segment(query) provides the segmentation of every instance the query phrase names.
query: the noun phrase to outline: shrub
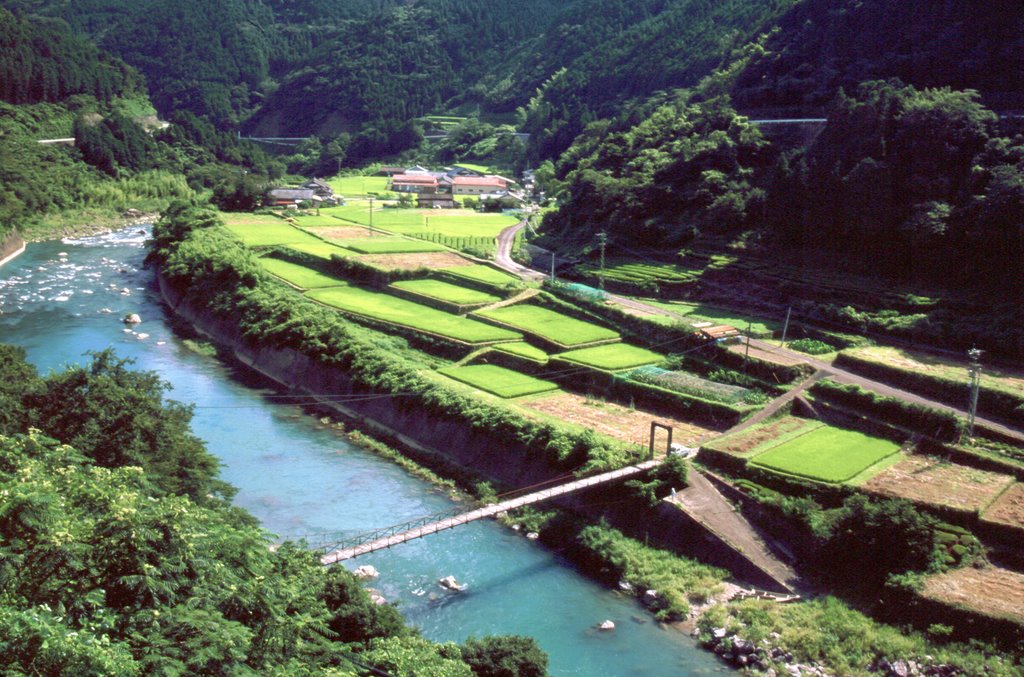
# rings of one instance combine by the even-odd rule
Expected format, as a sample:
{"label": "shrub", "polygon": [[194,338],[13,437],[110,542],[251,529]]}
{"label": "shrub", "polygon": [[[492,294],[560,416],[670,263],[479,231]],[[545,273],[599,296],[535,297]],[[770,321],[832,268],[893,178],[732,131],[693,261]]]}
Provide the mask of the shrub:
{"label": "shrub", "polygon": [[829,353],[835,351],[834,347],[822,341],[808,338],[794,340],[788,344],[791,349],[812,355],[817,355]]}

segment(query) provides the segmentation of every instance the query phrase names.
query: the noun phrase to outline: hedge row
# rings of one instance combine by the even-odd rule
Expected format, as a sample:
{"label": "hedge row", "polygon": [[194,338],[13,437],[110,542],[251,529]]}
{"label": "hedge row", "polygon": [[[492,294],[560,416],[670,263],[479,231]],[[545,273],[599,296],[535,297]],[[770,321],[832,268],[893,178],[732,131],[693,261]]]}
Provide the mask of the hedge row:
{"label": "hedge row", "polygon": [[810,388],[815,396],[840,406],[847,407],[889,423],[918,432],[942,441],[954,441],[960,436],[960,422],[954,414],[903,401],[899,399],[880,395],[853,384],[841,385],[826,379],[818,382]]}

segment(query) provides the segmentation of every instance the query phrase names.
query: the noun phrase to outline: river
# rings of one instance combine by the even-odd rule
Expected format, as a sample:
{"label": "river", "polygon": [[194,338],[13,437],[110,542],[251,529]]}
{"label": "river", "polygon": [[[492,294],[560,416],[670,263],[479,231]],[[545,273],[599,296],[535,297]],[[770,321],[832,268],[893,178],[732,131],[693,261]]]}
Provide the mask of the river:
{"label": "river", "polygon": [[[222,477],[238,488],[236,503],[256,515],[268,531],[286,536],[335,532],[355,534],[448,509],[454,504],[447,495],[372,454],[350,444],[343,436],[244,375],[189,347],[171,328],[171,322],[152,289],[152,272],[143,269],[145,231],[135,228],[108,235],[31,244],[24,254],[0,268],[0,341],[23,346],[41,373],[88,360],[87,352],[113,347],[120,356],[134,359],[136,368],[156,371],[173,387],[168,397],[195,405],[194,431],[222,461]],[[520,634],[534,636],[549,655],[553,675],[705,675],[726,669],[681,633],[657,625],[634,600],[603,588],[577,573],[568,561],[492,521],[482,521],[358,559],[382,571],[373,585],[430,639],[460,641],[471,635]],[[443,592],[436,580],[449,574],[469,586],[464,593]],[[139,313],[144,323],[130,329],[120,322],[126,313]],[[614,632],[599,632],[594,627],[607,618],[617,623]]]}

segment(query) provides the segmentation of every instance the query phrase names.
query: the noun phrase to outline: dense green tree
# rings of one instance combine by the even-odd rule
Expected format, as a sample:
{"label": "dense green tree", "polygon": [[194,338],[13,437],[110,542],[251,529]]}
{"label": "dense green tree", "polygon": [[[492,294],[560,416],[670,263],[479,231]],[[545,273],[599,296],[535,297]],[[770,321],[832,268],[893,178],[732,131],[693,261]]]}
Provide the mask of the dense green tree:
{"label": "dense green tree", "polygon": [[44,378],[38,391],[28,393],[24,399],[31,425],[71,444],[103,467],[141,466],[157,483],[157,487],[165,493],[186,495],[196,502],[203,502],[214,495],[231,496],[228,486],[216,479],[219,463],[206,450],[202,442],[190,433],[191,407],[162,398],[170,386],[153,373],[134,371],[128,368],[130,361],[117,358],[110,349],[93,355],[91,363],[83,367],[76,366]]}
{"label": "dense green tree", "polygon": [[547,657],[533,638],[522,636],[489,636],[479,639],[472,637],[468,638],[461,649],[463,659],[470,667],[476,677],[544,677],[547,673]]}

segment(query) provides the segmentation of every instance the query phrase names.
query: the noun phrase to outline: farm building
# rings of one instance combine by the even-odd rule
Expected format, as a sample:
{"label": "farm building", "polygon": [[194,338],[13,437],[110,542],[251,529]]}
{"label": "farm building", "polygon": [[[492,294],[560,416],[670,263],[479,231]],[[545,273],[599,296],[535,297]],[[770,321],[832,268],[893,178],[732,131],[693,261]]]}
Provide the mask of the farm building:
{"label": "farm building", "polygon": [[452,192],[456,195],[479,195],[503,192],[507,189],[508,184],[508,180],[497,176],[458,176],[453,178],[452,183]]}
{"label": "farm building", "polygon": [[428,173],[407,173],[399,174],[392,177],[391,190],[396,192],[417,193],[436,193],[439,185],[438,178]]}
{"label": "farm building", "polygon": [[335,196],[330,186],[321,179],[314,178],[305,182],[299,187],[287,187],[271,189],[266,195],[265,203],[270,206],[285,206],[307,201],[317,201],[324,205],[344,204],[344,200],[339,196]]}

